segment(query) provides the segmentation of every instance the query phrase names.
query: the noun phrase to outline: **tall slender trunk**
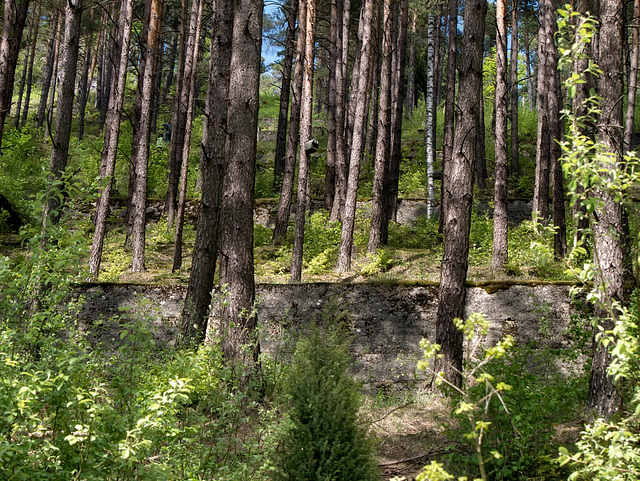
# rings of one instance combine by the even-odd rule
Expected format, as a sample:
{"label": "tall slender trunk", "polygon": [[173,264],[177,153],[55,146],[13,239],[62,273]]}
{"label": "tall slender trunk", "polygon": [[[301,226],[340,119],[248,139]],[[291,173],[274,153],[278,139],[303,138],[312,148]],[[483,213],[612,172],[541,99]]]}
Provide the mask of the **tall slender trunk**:
{"label": "tall slender trunk", "polygon": [[428,17],[428,37],[427,54],[425,104],[426,109],[425,130],[426,173],[427,183],[427,218],[430,219],[434,216],[434,181],[435,143],[434,134],[435,112],[436,108],[434,100],[435,94],[434,69],[435,71],[435,15],[431,14]]}
{"label": "tall slender trunk", "polygon": [[385,0],[383,6],[382,62],[380,76],[380,93],[378,121],[376,154],[375,156],[371,224],[368,245],[368,253],[375,253],[382,244],[382,230],[386,219],[384,215],[384,203],[385,189],[388,185],[388,179],[391,132],[391,64],[392,30],[394,22],[391,5],[391,0]]}
{"label": "tall slender trunk", "polygon": [[228,363],[242,371],[240,376],[245,380],[257,368],[260,349],[257,334],[257,318],[254,313],[255,289],[253,253],[253,210],[254,204],[253,187],[255,179],[255,163],[259,98],[260,56],[262,32],[262,3],[255,0],[236,0],[234,7],[233,38],[230,70],[231,74],[229,92],[227,154],[228,167],[225,175],[220,243],[220,283],[227,286],[228,300],[222,310],[221,323],[222,329],[220,334],[223,354]]}
{"label": "tall slender trunk", "polygon": [[227,129],[227,108],[230,72],[231,47],[233,24],[233,2],[229,0],[217,0],[212,21],[212,35],[206,105],[206,135],[203,139],[201,164],[202,180],[202,198],[200,204],[191,271],[181,319],[182,334],[185,339],[194,338],[199,341],[205,338],[207,327],[207,321],[218,255],[218,243],[224,171],[225,167],[225,145]]}
{"label": "tall slender trunk", "polygon": [[342,15],[342,0],[332,0],[330,11],[331,24],[329,48],[329,72],[327,116],[327,156],[325,172],[325,205],[326,209],[331,210],[335,195],[336,169],[335,163],[336,153],[337,113],[338,106],[336,98],[337,84],[336,79],[341,68],[340,64],[341,52],[340,41],[341,43]]}
{"label": "tall slender trunk", "polygon": [[340,40],[340,50],[339,55],[341,55],[340,67],[336,69],[336,129],[335,152],[335,184],[333,204],[331,208],[330,220],[334,222],[342,218],[346,195],[347,173],[347,147],[346,143],[347,135],[347,119],[345,114],[347,110],[348,72],[350,16],[351,0],[342,0],[342,36]]}
{"label": "tall slender trunk", "polygon": [[560,143],[563,139],[564,127],[561,121],[561,110],[563,105],[561,84],[558,68],[558,51],[555,43],[556,23],[555,13],[556,9],[556,0],[551,0],[552,17],[549,19],[551,24],[551,35],[547,44],[548,58],[547,68],[548,72],[548,89],[547,102],[549,127],[551,138],[551,144],[549,148],[549,159],[551,175],[551,188],[553,197],[552,210],[552,215],[554,226],[554,255],[558,260],[565,257],[567,248],[566,233],[565,204],[563,175],[561,158],[562,154]]}
{"label": "tall slender trunk", "polygon": [[495,132],[495,169],[493,246],[491,268],[494,273],[502,271],[508,258],[508,233],[507,200],[508,170],[507,145],[508,141],[507,132],[507,112],[508,108],[507,101],[507,23],[506,18],[507,0],[496,0],[496,23],[497,27],[496,50],[496,71],[495,104],[496,119]]}
{"label": "tall slender trunk", "polygon": [[10,109],[13,92],[13,88],[16,68],[19,56],[20,46],[22,35],[26,21],[28,10],[29,0],[21,0],[17,1],[5,0],[4,5],[4,13],[2,34],[0,42],[0,154],[2,151],[2,138],[4,130],[5,121]]}
{"label": "tall slender trunk", "polygon": [[[391,99],[392,106],[391,123],[391,151],[388,181],[389,185],[386,189],[387,195],[385,199],[385,211],[386,225],[391,220],[396,221],[397,212],[396,208],[399,188],[400,166],[402,157],[401,148],[402,121],[405,91],[404,75],[406,54],[406,42],[408,27],[408,15],[409,5],[408,0],[404,0],[395,7],[400,9],[399,20],[399,31],[394,51],[396,60],[392,65],[393,79],[393,89]],[[388,241],[384,232],[383,243]]]}
{"label": "tall slender trunk", "polygon": [[[607,372],[612,357],[610,347],[600,342],[600,331],[611,331],[619,314],[618,306],[624,303],[624,259],[623,244],[624,234],[622,205],[616,199],[614,193],[607,189],[598,187],[593,194],[599,199],[592,224],[594,260],[598,267],[594,284],[601,294],[600,304],[595,307],[599,327],[594,329],[593,344],[593,358],[589,382],[588,402],[598,415],[608,418],[618,411],[621,399],[614,377]],[[623,137],[622,112],[623,79],[622,48],[623,0],[612,0],[600,3],[600,21],[598,53],[595,60],[602,72],[596,81],[600,102],[600,115],[597,126],[597,140],[613,156],[601,158],[600,172],[611,182],[616,172],[624,168],[621,149]]]}
{"label": "tall slender trunk", "polygon": [[444,373],[445,378],[457,386],[461,386],[462,356],[462,333],[456,328],[452,320],[463,317],[466,288],[465,284],[468,265],[469,239],[473,185],[474,159],[476,155],[477,120],[481,97],[482,61],[485,20],[487,5],[484,0],[468,0],[465,5],[464,20],[464,29],[461,52],[459,90],[466,94],[460,96],[455,128],[453,155],[450,161],[446,164],[443,174],[445,182],[443,231],[444,235],[444,248],[441,272],[436,325],[436,342],[442,346],[442,358],[438,359],[436,369]]}
{"label": "tall slender trunk", "polygon": [[38,2],[38,10],[36,16],[36,24],[32,42],[31,43],[29,59],[29,64],[26,82],[26,93],[25,97],[24,108],[19,127],[23,127],[26,123],[28,119],[28,115],[30,107],[31,91],[32,87],[33,71],[34,61],[40,23],[41,15],[42,2]]}
{"label": "tall slender trunk", "polygon": [[154,84],[153,80],[155,68],[155,54],[157,49],[158,31],[161,27],[162,17],[162,0],[150,0],[150,13],[148,21],[147,36],[145,40],[146,59],[142,73],[141,105],[140,118],[136,156],[132,159],[135,173],[131,202],[132,240],[132,272],[141,272],[145,270],[145,242],[146,224],[145,220],[148,162],[149,153],[151,109]]}
{"label": "tall slender trunk", "polygon": [[511,43],[509,74],[510,104],[510,125],[511,123],[510,148],[511,157],[510,166],[511,175],[518,175],[520,170],[518,136],[518,110],[519,106],[518,102],[519,98],[518,85],[518,56],[519,52],[518,31],[518,0],[511,0],[511,35],[510,39]]}
{"label": "tall slender trunk", "polygon": [[[102,178],[104,185],[96,207],[96,222],[90,256],[89,265],[90,274],[96,279],[99,273],[106,230],[106,222],[109,210],[117,153],[126,84],[127,69],[133,11],[133,0],[122,0],[120,8],[119,27],[120,51],[118,67],[118,74],[110,97],[105,129],[105,141],[101,157],[101,165],[105,166]],[[87,57],[84,62],[88,63],[89,59]]]}
{"label": "tall slender trunk", "polygon": [[362,6],[363,16],[363,25],[361,42],[362,46],[360,54],[360,67],[358,71],[358,80],[357,87],[353,93],[353,99],[355,110],[353,119],[353,136],[351,146],[346,196],[337,266],[337,271],[346,272],[350,270],[351,266],[358,183],[366,122],[367,100],[367,81],[369,74],[371,55],[371,32],[373,12],[373,0],[366,0]]}
{"label": "tall slender trunk", "polygon": [[282,79],[282,83],[280,93],[280,99],[275,151],[274,156],[274,187],[280,189],[282,185],[282,177],[284,176],[287,139],[288,120],[291,88],[291,78],[295,45],[296,20],[298,11],[298,2],[294,0],[290,2],[288,9],[287,26],[285,45],[285,52],[283,60]]}
{"label": "tall slender trunk", "polygon": [[54,18],[54,19],[51,23],[52,27],[47,56],[45,65],[43,71],[43,80],[39,106],[37,114],[37,126],[40,127],[43,125],[45,119],[47,100],[53,76],[57,45],[57,40],[58,32],[61,27],[61,19],[57,9]]}
{"label": "tall slender trunk", "polygon": [[[456,70],[457,48],[458,0],[448,0],[448,38],[447,61],[447,78],[445,100],[443,142],[443,172],[447,163],[451,160],[453,153],[453,143],[454,137],[455,115],[454,107],[455,101]],[[444,216],[443,207],[444,205],[443,198],[446,186],[444,177],[441,182],[441,196],[439,222],[439,230],[442,232]]]}
{"label": "tall slender trunk", "polygon": [[305,51],[305,41],[304,28],[306,28],[306,5],[305,0],[299,0],[298,14],[299,18],[299,28],[296,52],[293,94],[293,99],[290,116],[284,174],[276,221],[274,229],[272,243],[277,246],[282,243],[288,229],[290,211],[293,195],[296,158],[298,149],[300,128],[300,116],[302,99],[303,79],[303,67]]}
{"label": "tall slender trunk", "polygon": [[[22,73],[20,78],[18,99],[16,107],[16,112],[14,120],[14,126],[17,130],[21,123],[22,105],[28,68],[29,64],[33,64],[31,59],[33,48],[29,48],[25,49],[23,67]],[[27,38],[27,46],[35,45],[39,23],[39,14],[34,11],[32,15]]]}
{"label": "tall slender trunk", "polygon": [[89,71],[93,58],[91,50],[93,42],[93,32],[91,32],[85,41],[85,55],[83,72],[79,86],[78,99],[78,140],[82,140],[84,134],[85,118],[86,108],[90,86],[89,83]]}
{"label": "tall slender trunk", "polygon": [[[536,95],[533,84],[533,77],[531,65],[530,44],[531,40],[529,31],[526,20],[524,23],[524,36],[525,58],[525,63],[527,82],[527,87],[528,97],[529,103],[532,109],[536,109]],[[528,9],[528,0],[527,0],[524,7],[525,13]],[[526,14],[525,15],[525,21],[526,19]]]}
{"label": "tall slender trunk", "polygon": [[176,227],[174,241],[174,255],[172,273],[182,268],[182,237],[186,199],[190,143],[191,139],[195,102],[196,71],[198,58],[200,31],[202,22],[203,0],[193,0],[192,7],[188,43],[185,60],[184,81],[181,103],[185,102],[185,129],[183,143],[178,205],[176,217]]}
{"label": "tall slender trunk", "polygon": [[[83,5],[82,0],[73,1],[69,0],[65,6],[65,29],[61,52],[62,59],[61,64],[60,87],[56,116],[55,131],[50,159],[50,175],[52,180],[60,180],[67,165],[70,139],[77,60],[79,47],[80,27]],[[60,186],[51,184],[43,219],[43,230],[45,230],[47,221],[57,224],[61,216]]]}
{"label": "tall slender trunk", "polygon": [[182,0],[181,5],[181,20],[179,50],[177,71],[176,76],[176,83],[175,96],[171,121],[172,128],[171,141],[169,148],[169,163],[167,196],[165,202],[165,210],[167,211],[168,223],[170,229],[173,225],[177,204],[181,158],[184,135],[184,124],[186,112],[182,109],[187,105],[183,105],[181,101],[184,84],[184,71],[185,65],[187,44],[186,39],[187,33],[186,29],[188,0]]}
{"label": "tall slender trunk", "polygon": [[549,207],[548,202],[549,190],[550,144],[552,140],[549,125],[548,96],[548,79],[551,74],[549,64],[548,43],[552,40],[550,36],[553,27],[549,24],[553,14],[551,7],[551,0],[540,0],[540,28],[538,36],[538,67],[537,98],[538,126],[536,150],[536,163],[533,208],[534,217],[546,222],[549,216]]}
{"label": "tall slender trunk", "polygon": [[295,221],[295,230],[292,256],[291,273],[291,282],[301,282],[304,239],[305,218],[310,199],[310,152],[307,152],[307,142],[311,142],[312,131],[313,87],[314,59],[315,28],[316,20],[316,0],[305,0],[306,6],[306,24],[304,30],[300,29],[300,34],[305,36],[304,44],[305,48],[303,60],[303,84],[300,121],[299,163],[298,176],[297,201]]}
{"label": "tall slender trunk", "polygon": [[411,118],[416,102],[415,70],[416,31],[417,21],[417,9],[412,9],[411,22],[411,34],[409,37],[409,53],[407,65],[407,81],[406,104],[405,111],[407,118]]}
{"label": "tall slender trunk", "polygon": [[161,104],[165,102],[167,96],[173,81],[175,68],[176,59],[179,35],[174,33],[173,38],[169,52],[167,66],[167,71],[161,92],[160,101]]}
{"label": "tall slender trunk", "polygon": [[625,119],[624,142],[624,154],[632,149],[634,128],[634,121],[636,102],[636,95],[638,71],[638,58],[640,47],[639,23],[640,21],[640,0],[634,0],[633,7],[633,16],[630,27],[631,29],[631,48],[629,74],[629,78],[627,92],[627,105]]}

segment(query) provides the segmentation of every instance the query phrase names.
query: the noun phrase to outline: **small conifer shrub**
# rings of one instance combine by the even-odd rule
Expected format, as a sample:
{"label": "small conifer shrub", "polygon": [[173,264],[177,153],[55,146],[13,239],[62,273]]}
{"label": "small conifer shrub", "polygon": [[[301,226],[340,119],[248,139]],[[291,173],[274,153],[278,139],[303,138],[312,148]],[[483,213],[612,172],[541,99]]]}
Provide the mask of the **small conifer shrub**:
{"label": "small conifer shrub", "polygon": [[334,326],[323,329],[313,324],[309,335],[298,340],[291,365],[284,384],[284,390],[288,400],[287,424],[284,432],[274,477],[278,481],[371,481],[379,479],[373,441],[359,417],[361,398],[359,386],[349,373],[350,354],[348,340],[343,330]]}

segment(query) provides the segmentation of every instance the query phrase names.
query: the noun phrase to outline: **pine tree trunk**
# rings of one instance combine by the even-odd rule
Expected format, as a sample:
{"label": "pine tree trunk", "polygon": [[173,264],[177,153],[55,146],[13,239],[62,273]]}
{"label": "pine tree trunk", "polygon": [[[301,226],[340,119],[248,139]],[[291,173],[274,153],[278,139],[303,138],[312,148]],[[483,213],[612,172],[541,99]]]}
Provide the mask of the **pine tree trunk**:
{"label": "pine tree trunk", "polygon": [[555,24],[554,15],[551,5],[551,0],[543,0],[539,1],[540,9],[540,27],[538,37],[538,67],[537,98],[538,126],[536,150],[536,163],[533,208],[534,218],[546,222],[549,216],[549,180],[551,132],[549,124],[548,95],[548,78],[553,73],[550,69],[549,60],[549,42],[554,42],[550,35],[554,28],[551,23]]}
{"label": "pine tree trunk", "polygon": [[202,182],[202,196],[200,204],[191,271],[181,319],[182,335],[184,339],[194,338],[198,341],[204,340],[207,329],[207,322],[218,254],[218,244],[223,182],[225,166],[225,147],[227,127],[227,107],[229,86],[231,47],[233,23],[233,2],[229,0],[217,0],[213,18],[210,60],[206,104],[206,135],[203,139],[201,164]]}
{"label": "pine tree trunk", "polygon": [[305,49],[305,36],[302,32],[306,26],[306,5],[305,0],[299,0],[298,14],[299,18],[299,29],[296,54],[294,78],[293,99],[290,115],[287,148],[285,162],[285,167],[276,221],[272,241],[273,245],[278,245],[282,243],[287,232],[293,195],[296,158],[299,142],[301,105],[303,82],[303,61]]}
{"label": "pine tree trunk", "polygon": [[[621,400],[614,378],[607,373],[611,358],[610,348],[599,342],[598,334],[601,328],[606,331],[612,329],[619,314],[616,303],[622,304],[624,300],[623,284],[624,280],[623,267],[624,256],[622,242],[624,238],[622,207],[615,197],[613,192],[605,188],[596,188],[594,194],[599,200],[594,217],[593,227],[594,261],[598,268],[594,285],[602,291],[600,304],[595,307],[599,328],[594,329],[593,350],[593,358],[589,383],[588,404],[595,409],[597,415],[607,418],[613,415],[619,408]],[[621,148],[623,136],[622,113],[623,78],[622,49],[623,0],[612,0],[600,4],[599,54],[595,60],[602,72],[597,81],[598,94],[600,98],[600,116],[597,127],[597,139],[614,157],[601,157],[601,173],[610,172],[606,181],[612,180],[615,172],[623,169]]]}
{"label": "pine tree trunk", "polygon": [[[105,167],[102,177],[103,189],[97,203],[95,227],[89,262],[89,271],[93,278],[97,278],[99,273],[106,230],[106,222],[109,210],[117,154],[122,112],[125,94],[127,70],[133,10],[133,0],[122,0],[120,11],[119,25],[120,51],[117,80],[110,99],[105,128],[105,140],[101,157],[101,164]],[[89,58],[85,58],[85,63],[89,64]],[[90,38],[86,43],[91,44]],[[86,106],[86,96],[84,102]]]}
{"label": "pine tree trunk", "polygon": [[636,102],[636,95],[638,71],[638,58],[640,47],[639,23],[640,21],[640,0],[634,0],[633,7],[633,17],[629,27],[632,31],[631,39],[631,48],[629,74],[629,79],[627,93],[627,105],[625,119],[624,142],[624,152],[625,154],[632,149],[632,142],[634,130],[634,122]]}
{"label": "pine tree trunk", "polygon": [[518,56],[519,52],[518,31],[518,16],[517,14],[518,0],[511,0],[511,44],[510,57],[509,78],[510,100],[510,120],[511,128],[510,143],[511,141],[510,150],[511,155],[510,170],[512,175],[518,175],[520,171],[518,137],[518,111],[519,107],[518,78]]}
{"label": "pine tree trunk", "polygon": [[135,174],[131,200],[132,252],[132,272],[141,272],[145,270],[145,242],[146,224],[145,220],[148,162],[149,153],[151,109],[154,85],[155,57],[158,39],[158,32],[161,27],[162,17],[162,0],[150,0],[150,14],[148,19],[147,34],[144,47],[146,51],[146,58],[142,72],[142,76],[141,105],[138,137],[136,149],[136,156],[132,158]]}
{"label": "pine tree trunk", "polygon": [[407,65],[407,82],[406,105],[405,110],[407,118],[411,118],[416,102],[415,68],[416,33],[417,17],[417,9],[412,9],[411,22],[411,34],[409,37],[409,53]]}
{"label": "pine tree trunk", "polygon": [[171,124],[172,128],[171,141],[169,148],[169,165],[167,195],[165,203],[165,210],[167,211],[168,223],[170,229],[173,225],[177,204],[182,149],[184,138],[184,133],[185,117],[186,113],[182,108],[187,106],[181,103],[182,93],[184,86],[184,72],[186,56],[187,38],[186,23],[187,25],[187,10],[188,0],[182,0],[181,13],[180,42],[176,80],[176,85]]}
{"label": "pine tree trunk", "polygon": [[288,10],[287,31],[285,45],[285,52],[283,60],[282,81],[280,93],[280,99],[275,151],[274,156],[274,187],[280,189],[282,185],[282,177],[284,176],[289,108],[291,88],[291,79],[293,60],[295,49],[295,41],[296,21],[298,10],[298,2],[294,0],[289,5]]}
{"label": "pine tree trunk", "polygon": [[102,93],[102,99],[99,111],[98,126],[98,130],[101,132],[104,128],[111,95],[112,85],[112,78],[118,74],[114,72],[114,67],[115,59],[119,57],[119,51],[117,26],[115,24],[111,29],[110,41],[106,44],[104,53],[105,55],[103,72]]}
{"label": "pine tree trunk", "polygon": [[59,13],[56,9],[56,13],[53,21],[51,22],[52,28],[46,61],[43,71],[43,80],[39,106],[37,116],[37,126],[40,127],[43,125],[45,118],[47,100],[54,72],[54,67],[57,45],[57,36],[61,26],[61,22]]}
{"label": "pine tree trunk", "polygon": [[[16,107],[16,112],[14,120],[14,128],[18,129],[21,124],[22,105],[26,81],[28,70],[28,66],[33,64],[32,56],[33,48],[25,49],[24,56],[23,70],[20,78],[18,99]],[[38,13],[33,11],[26,43],[30,46],[35,45],[40,18]],[[1,133],[0,135],[0,144],[1,142]]]}
{"label": "pine tree trunk", "polygon": [[394,19],[392,15],[391,0],[384,0],[383,7],[382,62],[380,76],[380,92],[376,153],[374,166],[373,194],[370,232],[368,244],[368,253],[375,253],[382,244],[382,236],[383,224],[386,219],[384,213],[384,203],[385,189],[388,185],[388,181],[391,132],[391,64],[392,30]]}
{"label": "pine tree trunk", "polygon": [[342,0],[342,35],[339,45],[340,49],[337,55],[341,56],[340,66],[336,70],[336,129],[334,169],[335,176],[333,204],[331,208],[330,221],[335,222],[342,218],[346,195],[347,173],[347,121],[345,113],[347,109],[348,70],[349,48],[349,24],[351,0]]}
{"label": "pine tree trunk", "polygon": [[306,150],[306,143],[311,141],[312,133],[314,53],[316,15],[316,0],[304,0],[306,4],[305,25],[304,29],[300,28],[299,35],[305,35],[304,45],[305,49],[303,60],[303,85],[301,101],[300,125],[299,160],[297,198],[294,238],[291,269],[291,282],[301,282],[304,239],[305,218],[310,199],[310,154]]}
{"label": "pine tree trunk", "polygon": [[[65,29],[61,52],[61,64],[60,87],[56,116],[55,131],[50,160],[50,174],[52,180],[60,180],[67,165],[70,141],[76,71],[79,46],[80,25],[83,8],[82,0],[73,1],[69,0],[65,7]],[[50,186],[50,191],[42,225],[46,225],[47,219],[53,224],[57,224],[61,215],[61,202],[59,196],[59,186]]]}
{"label": "pine tree trunk", "polygon": [[[448,0],[448,38],[447,61],[447,79],[445,99],[443,136],[443,171],[451,160],[453,153],[453,147],[455,119],[455,89],[457,69],[456,70],[457,46],[458,0]],[[439,231],[442,232],[444,215],[443,209],[444,203],[444,194],[446,187],[444,177],[441,182],[441,191],[439,223]]]}
{"label": "pine tree trunk", "polygon": [[22,128],[26,124],[30,107],[31,91],[32,87],[33,71],[34,61],[40,23],[42,2],[38,2],[38,11],[36,15],[36,24],[32,42],[31,43],[29,59],[29,64],[26,82],[26,93],[25,97],[24,108],[19,127]]}
{"label": "pine tree trunk", "polygon": [[325,208],[331,211],[335,195],[336,172],[335,168],[337,121],[337,111],[338,107],[336,98],[337,88],[336,78],[341,70],[340,62],[341,56],[341,47],[340,47],[342,23],[342,0],[332,0],[330,12],[331,23],[329,49],[330,53],[329,58],[329,72],[327,116],[327,156],[325,172]]}
{"label": "pine tree trunk", "polygon": [[167,68],[167,72],[163,84],[162,93],[160,99],[161,104],[165,102],[167,96],[173,81],[175,68],[176,58],[179,35],[174,33],[168,57]]}
{"label": "pine tree trunk", "polygon": [[[526,20],[524,23],[525,63],[527,80],[527,86],[528,98],[531,108],[534,109],[536,108],[536,95],[533,84],[533,77],[531,65],[530,44],[531,39],[530,38],[528,26]],[[525,12],[528,7],[528,0],[525,3]]]}
{"label": "pine tree trunk", "polygon": [[446,163],[443,174],[445,182],[443,231],[444,235],[444,250],[441,271],[436,327],[436,342],[441,345],[442,358],[437,360],[436,371],[443,371],[446,379],[457,386],[461,386],[462,354],[463,356],[462,334],[453,323],[454,318],[463,318],[466,287],[465,286],[468,264],[469,238],[473,189],[474,160],[476,156],[477,121],[479,113],[484,32],[487,3],[483,0],[468,0],[465,5],[463,38],[461,46],[459,91],[466,93],[460,96],[455,128],[453,155],[450,162]]}
{"label": "pine tree trunk", "polygon": [[361,42],[362,46],[360,53],[360,66],[358,72],[358,80],[357,87],[353,93],[354,101],[353,134],[350,155],[346,197],[338,258],[336,270],[340,272],[348,272],[351,268],[353,245],[353,239],[356,209],[357,193],[366,122],[367,102],[367,82],[369,74],[371,55],[371,37],[373,10],[373,0],[365,0],[362,8],[363,14],[362,19],[363,25]]}
{"label": "pine tree trunk", "polygon": [[11,104],[16,67],[18,62],[21,40],[27,16],[29,0],[21,0],[15,1],[5,0],[4,5],[4,13],[2,35],[0,42],[0,155],[2,151],[2,139],[6,118],[9,112]]}
{"label": "pine tree trunk", "polygon": [[[391,121],[391,154],[388,180],[389,185],[386,189],[387,195],[385,199],[385,211],[386,225],[390,220],[397,221],[397,203],[399,187],[400,167],[402,156],[401,150],[402,122],[405,91],[405,81],[404,77],[408,24],[408,15],[409,5],[408,0],[404,0],[395,7],[400,9],[399,20],[399,32],[396,45],[394,50],[396,59],[395,64],[392,59],[393,87],[391,99],[392,108]],[[388,241],[384,231],[382,241],[385,245]]]}
{"label": "pine tree trunk", "polygon": [[256,152],[262,29],[262,2],[254,0],[237,0],[234,6],[233,38],[231,59],[228,115],[227,164],[224,186],[220,244],[220,282],[228,291],[228,301],[222,309],[220,334],[223,353],[227,363],[241,371],[243,380],[257,367],[260,349],[257,334],[257,318],[254,312],[255,288],[253,254],[253,211],[254,203],[253,188],[255,177],[255,158]]}
{"label": "pine tree trunk", "polygon": [[184,103],[185,111],[185,129],[182,148],[179,196],[176,218],[176,227],[174,241],[174,253],[172,273],[182,268],[182,237],[186,199],[190,143],[195,105],[195,97],[196,73],[198,57],[200,32],[202,21],[203,0],[193,0],[192,6],[188,43],[185,59],[184,80],[181,103]]}
{"label": "pine tree trunk", "polygon": [[86,107],[90,87],[89,83],[89,71],[92,60],[91,50],[93,41],[93,32],[91,32],[85,42],[85,54],[83,72],[78,90],[78,140],[82,140],[84,134],[84,130]]}
{"label": "pine tree trunk", "polygon": [[556,0],[551,0],[551,9],[554,13],[551,19],[551,33],[550,40],[547,45],[548,59],[547,67],[549,75],[547,81],[548,122],[551,138],[551,144],[549,148],[549,159],[551,175],[551,186],[553,198],[552,209],[552,216],[555,230],[554,235],[554,255],[556,259],[564,259],[567,250],[564,187],[561,156],[562,152],[560,143],[563,139],[564,128],[561,111],[563,104],[560,77],[558,69],[558,52],[555,42],[555,37],[557,29],[555,20]]}
{"label": "pine tree trunk", "polygon": [[494,273],[503,271],[508,257],[507,180],[508,174],[507,167],[508,163],[507,154],[507,112],[508,108],[507,101],[507,41],[506,0],[496,0],[496,23],[497,27],[496,50],[496,75],[495,98],[496,123],[495,128],[495,167],[493,247],[491,268]]}

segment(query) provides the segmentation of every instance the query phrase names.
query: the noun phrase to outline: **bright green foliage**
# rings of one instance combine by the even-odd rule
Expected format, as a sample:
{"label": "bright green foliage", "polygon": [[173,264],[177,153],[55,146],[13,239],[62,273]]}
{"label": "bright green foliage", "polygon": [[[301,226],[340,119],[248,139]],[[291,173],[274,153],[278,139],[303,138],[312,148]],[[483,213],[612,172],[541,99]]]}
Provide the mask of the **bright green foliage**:
{"label": "bright green foliage", "polygon": [[[271,451],[271,428],[275,423],[270,411],[236,387],[234,377],[223,365],[220,352],[210,347],[177,349],[158,341],[154,326],[158,316],[148,304],[140,303],[138,312],[123,312],[120,316],[91,325],[77,320],[83,303],[72,294],[71,286],[86,276],[76,267],[82,265],[84,232],[75,231],[65,215],[60,223],[47,231],[48,249],[42,249],[39,228],[26,239],[31,254],[14,262],[7,258],[0,260],[0,479],[7,480],[194,480],[199,479],[264,480]],[[66,185],[65,189],[72,196],[68,203],[73,204],[83,188]],[[251,434],[239,434],[241,427],[251,425]]]}
{"label": "bright green foliage", "polygon": [[[637,291],[630,306],[608,301],[602,295],[602,286],[589,290],[587,299],[601,308],[614,323],[613,329],[607,330],[596,324],[596,340],[609,349],[612,358],[607,372],[615,378],[618,389],[624,388],[626,407],[616,420],[595,419],[585,427],[574,452],[564,447],[560,448],[560,463],[576,469],[568,479],[573,480],[605,479],[610,480],[637,480],[640,476],[640,381],[638,359],[640,344],[638,333],[638,296]],[[568,179],[572,202],[584,204],[589,222],[597,222],[594,212],[601,207],[599,195],[589,195],[593,192],[605,192],[618,202],[625,203],[628,186],[639,182],[637,157],[625,157],[626,166],[616,166],[616,157],[602,145],[585,135],[585,126],[593,124],[599,113],[599,99],[592,95],[582,106],[585,112],[581,117],[575,109],[567,109],[566,114],[569,126],[569,133],[563,145],[563,168]],[[559,27],[559,50],[562,64],[568,70],[576,59],[585,57],[585,51],[597,30],[595,19],[577,14],[568,5],[560,12]],[[564,84],[569,97],[574,98],[578,85],[585,82],[584,76],[588,72],[599,75],[598,67],[591,62],[586,72],[571,72]],[[600,267],[596,258],[596,262],[585,262],[579,267],[571,267],[571,271],[577,274],[578,279],[585,282],[595,278]],[[586,248],[578,243],[573,249],[571,260],[575,263],[586,258]]]}
{"label": "bright green foliage", "polygon": [[282,439],[282,450],[277,459],[277,469],[273,479],[297,481],[373,481],[379,479],[372,441],[358,415],[361,404],[359,387],[349,374],[351,359],[345,334],[339,326],[334,325],[323,329],[313,325],[308,335],[298,341],[290,370],[287,375],[284,387],[285,395],[289,398],[286,426]]}
{"label": "bright green foliage", "polygon": [[[465,321],[457,318],[453,321],[457,329],[464,334],[465,356],[463,361],[462,386],[458,387],[448,382],[442,373],[433,370],[432,365],[434,359],[442,356],[439,352],[441,346],[424,339],[420,343],[424,358],[418,364],[418,369],[425,370],[434,376],[437,384],[444,384],[453,394],[457,401],[454,413],[466,430],[465,437],[472,446],[476,457],[480,478],[485,481],[489,479],[486,469],[487,460],[483,452],[483,440],[492,424],[489,410],[492,402],[496,402],[508,413],[502,394],[513,389],[510,385],[502,381],[497,381],[492,374],[488,372],[488,368],[493,361],[503,358],[513,346],[514,341],[511,336],[506,336],[494,345],[481,352],[478,339],[488,334],[489,322],[480,314],[474,313]],[[446,480],[446,473],[441,465],[432,465],[426,469],[434,469],[438,475],[435,479]],[[499,459],[503,456],[495,450],[490,453],[494,459]],[[427,474],[423,473],[423,479],[429,479]]]}

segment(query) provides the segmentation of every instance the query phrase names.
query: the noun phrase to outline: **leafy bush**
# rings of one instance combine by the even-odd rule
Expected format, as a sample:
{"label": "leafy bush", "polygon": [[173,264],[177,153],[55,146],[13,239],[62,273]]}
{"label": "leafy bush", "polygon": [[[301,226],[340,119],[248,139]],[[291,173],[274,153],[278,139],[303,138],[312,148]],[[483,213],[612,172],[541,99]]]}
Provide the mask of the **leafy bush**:
{"label": "leafy bush", "polygon": [[282,450],[278,455],[273,479],[280,480],[372,481],[379,479],[372,441],[359,419],[358,413],[361,403],[358,384],[349,375],[350,355],[344,333],[337,325],[322,329],[313,325],[310,333],[298,341],[290,369],[284,384],[284,392],[289,401],[286,425],[282,438]]}

